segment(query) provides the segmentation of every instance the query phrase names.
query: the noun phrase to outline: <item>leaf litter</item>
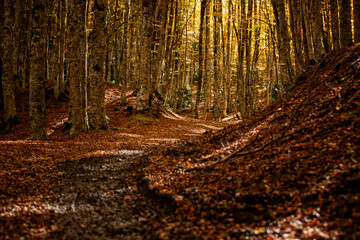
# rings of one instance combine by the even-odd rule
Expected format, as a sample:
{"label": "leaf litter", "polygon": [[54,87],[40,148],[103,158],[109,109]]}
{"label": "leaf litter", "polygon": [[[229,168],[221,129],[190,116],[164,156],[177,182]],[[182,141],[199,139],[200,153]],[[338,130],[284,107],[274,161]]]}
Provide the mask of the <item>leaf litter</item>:
{"label": "leaf litter", "polygon": [[[299,77],[295,87],[285,96],[250,118],[242,121],[217,122],[197,120],[174,114],[165,114],[157,118],[150,116],[126,116],[125,107],[118,106],[120,89],[114,86],[107,86],[107,113],[110,118],[110,130],[89,132],[76,137],[71,137],[60,129],[67,116],[68,103],[56,104],[51,94],[47,99],[48,141],[29,141],[28,90],[18,92],[17,101],[18,112],[21,123],[15,127],[14,131],[0,136],[0,237],[5,239],[20,238],[38,239],[42,238],[141,239],[351,239],[359,238],[360,208],[359,140],[360,76],[360,44],[346,50],[332,53]],[[129,90],[128,95],[129,104],[135,106],[136,98]]]}

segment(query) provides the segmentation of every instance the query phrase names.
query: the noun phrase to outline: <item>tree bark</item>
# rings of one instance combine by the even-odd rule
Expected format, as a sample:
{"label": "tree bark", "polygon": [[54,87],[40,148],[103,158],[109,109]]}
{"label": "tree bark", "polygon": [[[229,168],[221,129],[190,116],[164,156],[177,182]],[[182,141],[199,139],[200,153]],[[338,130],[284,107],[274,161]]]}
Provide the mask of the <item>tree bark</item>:
{"label": "tree bark", "polygon": [[77,135],[87,130],[87,117],[85,105],[86,102],[85,85],[87,75],[86,72],[86,39],[86,17],[87,1],[79,0],[69,0],[69,31],[71,33],[69,40],[69,64],[71,65],[70,78],[70,109],[69,120],[71,124],[70,135]]}
{"label": "tree bark", "polygon": [[198,119],[199,117],[199,111],[198,109],[200,101],[201,91],[203,79],[204,65],[204,52],[203,50],[204,36],[205,14],[207,0],[203,0],[201,1],[200,20],[199,41],[199,73],[197,91],[195,106],[195,118]]}
{"label": "tree bark", "polygon": [[89,79],[90,79],[89,109],[89,125],[91,129],[108,129],[108,123],[106,118],[105,99],[105,72],[106,50],[106,35],[107,27],[106,29],[107,7],[107,0],[94,0],[94,26],[93,31],[91,34],[91,50],[92,54],[90,70],[91,72]]}
{"label": "tree bark", "polygon": [[60,95],[64,93],[65,91],[64,67],[65,61],[65,28],[66,8],[66,4],[67,0],[61,0],[59,3],[59,18],[58,43],[58,47],[57,45],[58,51],[57,73],[57,75],[56,82],[54,88],[54,95],[56,100],[59,101],[60,99]]}
{"label": "tree bark", "polygon": [[302,32],[302,30],[301,5],[295,0],[288,0],[289,4],[290,12],[290,26],[293,38],[293,42],[292,40],[294,50],[295,60],[296,69],[295,75],[299,74],[303,65],[302,54],[302,44],[301,40]]}
{"label": "tree bark", "polygon": [[321,13],[322,5],[321,0],[313,0],[314,2],[314,10],[313,8],[314,14],[314,20],[313,24],[314,36],[315,58],[317,59],[321,59],[321,58],[325,52],[324,45],[322,39],[322,22],[321,17],[322,19]]}
{"label": "tree bark", "polygon": [[153,22],[155,3],[151,0],[142,0],[142,20],[143,24],[142,27],[142,31],[140,53],[140,70],[141,68],[140,77],[140,89],[138,95],[136,109],[137,112],[144,112],[150,109],[151,80],[152,72],[151,74],[152,64],[152,60],[151,53],[152,49],[153,31]]}
{"label": "tree bark", "polygon": [[205,72],[204,77],[204,84],[203,82],[204,88],[204,118],[208,120],[211,107],[211,98],[212,94],[211,81],[211,58],[210,54],[211,46],[211,41],[210,36],[211,34],[210,29],[211,7],[211,1],[208,0],[205,12],[205,48],[204,52],[205,56],[204,63],[204,68]]}
{"label": "tree bark", "polygon": [[336,50],[340,48],[339,33],[339,18],[338,5],[338,1],[336,0],[332,0],[334,1],[330,1],[331,7],[331,24],[332,38],[333,50]]}
{"label": "tree bark", "polygon": [[217,0],[214,0],[213,12],[214,18],[214,72],[214,79],[213,83],[214,93],[214,99],[213,110],[214,118],[215,120],[219,120],[221,111],[220,104],[220,86],[221,80],[220,67],[220,59],[221,55],[220,50],[220,27],[221,1]]}
{"label": "tree bark", "polygon": [[126,92],[128,80],[129,66],[129,57],[128,59],[129,53],[129,40],[128,42],[129,36],[129,28],[130,16],[131,4],[130,0],[127,0],[126,3],[125,9],[124,24],[124,28],[122,46],[123,46],[122,50],[122,54],[120,66],[120,80],[121,88],[120,101],[120,105],[126,105],[127,103]]}
{"label": "tree bark", "polygon": [[4,111],[3,122],[5,125],[3,130],[11,129],[13,125],[17,122],[17,114],[15,102],[15,80],[17,76],[17,54],[14,54],[14,49],[17,49],[17,38],[16,38],[18,30],[15,22],[15,1],[5,1],[4,6],[4,19],[2,27],[3,53],[3,70],[2,87],[4,102]]}
{"label": "tree bark", "polygon": [[280,79],[281,83],[280,90],[280,94],[282,94],[291,88],[293,84],[293,74],[291,57],[290,52],[290,47],[289,36],[287,28],[287,22],[285,10],[285,5],[284,0],[271,0],[273,6],[276,22],[277,30],[278,48],[279,52],[280,70]]}
{"label": "tree bark", "polygon": [[339,0],[340,2],[340,37],[341,47],[344,48],[348,46],[352,45],[353,41],[352,40],[352,34],[351,15],[351,1],[349,0]]}
{"label": "tree bark", "polygon": [[354,25],[354,41],[355,43],[359,43],[360,41],[360,1],[358,0],[353,0],[353,7]]}
{"label": "tree bark", "polygon": [[32,14],[32,24],[33,28],[32,33],[32,55],[31,60],[32,64],[30,76],[30,95],[29,99],[30,113],[30,137],[34,140],[43,140],[47,139],[46,124],[45,90],[46,74],[46,60],[47,42],[46,44],[47,12],[45,0],[34,0]]}

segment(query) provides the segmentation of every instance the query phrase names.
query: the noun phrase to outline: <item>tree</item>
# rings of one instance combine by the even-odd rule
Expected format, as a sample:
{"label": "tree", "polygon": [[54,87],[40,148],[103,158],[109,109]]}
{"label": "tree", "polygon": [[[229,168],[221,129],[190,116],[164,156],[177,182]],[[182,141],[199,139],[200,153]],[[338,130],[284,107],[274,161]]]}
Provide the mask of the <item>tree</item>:
{"label": "tree", "polygon": [[284,0],[271,0],[274,10],[277,33],[278,47],[279,54],[280,70],[280,79],[283,90],[280,90],[281,93],[290,89],[293,84],[293,74],[291,57],[290,52],[290,45],[289,36],[287,28],[287,21],[285,9],[285,5]]}
{"label": "tree", "polygon": [[352,44],[353,43],[352,38],[352,34],[351,15],[351,1],[349,0],[339,0],[340,2],[340,40],[342,48],[344,48]]}
{"label": "tree", "polygon": [[69,32],[73,33],[69,36],[69,63],[71,67],[70,72],[70,101],[69,122],[71,126],[70,131],[70,135],[76,135],[87,130],[88,122],[86,110],[86,82],[87,74],[86,70],[87,66],[86,41],[86,21],[87,1],[81,0],[69,0]]}
{"label": "tree", "polygon": [[42,0],[34,0],[32,14],[32,27],[33,25],[32,34],[32,50],[31,59],[32,65],[30,73],[30,95],[29,99],[30,113],[30,137],[34,140],[44,140],[47,138],[46,123],[45,93],[46,69],[46,56],[47,46],[46,39],[47,17],[46,1]]}
{"label": "tree", "polygon": [[202,0],[201,3],[201,15],[200,19],[201,23],[200,22],[199,39],[199,73],[197,91],[195,107],[195,118],[199,118],[199,111],[198,109],[200,101],[201,92],[203,80],[204,66],[204,53],[203,49],[204,41],[204,34],[205,16],[205,12],[206,8],[207,0]]}
{"label": "tree", "polygon": [[142,31],[140,53],[140,70],[141,68],[140,77],[140,89],[138,95],[137,103],[136,107],[136,111],[140,112],[144,112],[149,110],[151,105],[150,100],[150,95],[152,94],[151,83],[151,75],[152,60],[151,53],[152,49],[153,33],[153,21],[155,10],[155,3],[151,0],[142,0],[142,9],[141,7],[142,15]]}
{"label": "tree", "polygon": [[313,29],[314,39],[315,55],[316,59],[320,59],[325,52],[324,45],[322,39],[322,22],[321,18],[322,18],[321,14],[322,6],[321,0],[313,0],[314,2],[314,9],[313,7],[314,15]]}
{"label": "tree", "polygon": [[18,48],[17,45],[17,36],[18,31],[17,22],[15,16],[15,10],[16,1],[4,1],[4,12],[2,30],[3,51],[2,60],[3,73],[2,76],[2,93],[4,101],[4,115],[2,121],[0,125],[2,131],[6,131],[12,128],[14,124],[18,123],[17,112],[15,102],[15,81],[17,77],[17,59],[18,55],[15,53],[14,55],[14,50]]}
{"label": "tree", "polygon": [[[2,87],[3,71],[3,64],[2,60],[3,54],[3,49],[2,45],[4,44],[0,44],[0,110],[3,110],[4,108],[4,103]],[[4,26],[3,18],[4,14],[4,4],[2,3],[0,3],[0,26]],[[0,34],[0,42],[4,43],[3,42],[3,34]]]}
{"label": "tree", "polygon": [[214,18],[214,35],[213,33],[214,39],[214,79],[213,83],[214,93],[214,100],[213,111],[215,120],[219,120],[221,111],[220,104],[220,93],[221,75],[220,56],[221,58],[220,47],[220,30],[221,24],[220,19],[222,15],[222,10],[221,1],[219,0],[214,0],[213,12]]}
{"label": "tree", "polygon": [[107,0],[94,0],[94,26],[90,41],[91,45],[92,54],[90,70],[90,83],[89,106],[89,124],[90,128],[95,129],[107,129],[108,125],[106,117],[105,100],[105,72],[106,50],[106,35],[107,31],[106,27],[107,7]]}
{"label": "tree", "polygon": [[65,52],[65,37],[66,37],[65,33],[66,4],[67,0],[61,0],[59,3],[59,20],[58,39],[58,44],[57,48],[58,52],[57,72],[56,81],[54,87],[54,95],[56,100],[60,100],[60,97],[64,94],[65,90],[64,68]]}
{"label": "tree", "polygon": [[353,1],[353,7],[354,25],[354,39],[355,43],[359,43],[360,41],[360,1],[354,0]]}
{"label": "tree", "polygon": [[120,64],[120,80],[121,88],[120,105],[125,105],[127,104],[126,93],[129,71],[129,41],[128,41],[130,33],[129,25],[131,10],[131,1],[127,0],[125,4],[124,29],[123,33],[122,48],[122,54]]}
{"label": "tree", "polygon": [[332,39],[333,49],[336,50],[340,48],[339,33],[339,18],[338,5],[338,1],[336,0],[334,0],[330,2],[331,8],[331,21]]}
{"label": "tree", "polygon": [[211,9],[211,1],[208,0],[207,3],[205,13],[205,48],[204,55],[205,53],[204,66],[205,73],[204,76],[204,97],[205,101],[204,105],[205,119],[208,119],[211,107],[211,98],[212,94],[211,81],[211,54],[210,56],[211,48],[211,31],[210,27]]}

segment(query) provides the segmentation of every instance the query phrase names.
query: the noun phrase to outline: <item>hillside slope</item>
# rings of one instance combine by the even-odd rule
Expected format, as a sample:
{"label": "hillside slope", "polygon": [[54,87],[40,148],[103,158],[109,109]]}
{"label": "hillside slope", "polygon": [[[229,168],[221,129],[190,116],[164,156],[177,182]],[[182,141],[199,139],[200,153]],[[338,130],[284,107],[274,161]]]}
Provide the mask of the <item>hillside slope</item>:
{"label": "hillside slope", "polygon": [[335,237],[354,239],[360,238],[360,167],[359,160],[360,130],[360,43],[348,49],[332,53],[297,79],[297,83],[291,92],[264,110],[238,124],[226,127],[220,131],[207,133],[189,142],[184,142],[176,147],[159,149],[148,158],[148,164],[144,173],[151,189],[162,194],[171,195],[177,208],[163,219],[154,218],[150,223],[149,235],[165,239],[223,239],[228,237],[237,239],[262,238],[274,239],[283,238],[317,238],[324,239]]}

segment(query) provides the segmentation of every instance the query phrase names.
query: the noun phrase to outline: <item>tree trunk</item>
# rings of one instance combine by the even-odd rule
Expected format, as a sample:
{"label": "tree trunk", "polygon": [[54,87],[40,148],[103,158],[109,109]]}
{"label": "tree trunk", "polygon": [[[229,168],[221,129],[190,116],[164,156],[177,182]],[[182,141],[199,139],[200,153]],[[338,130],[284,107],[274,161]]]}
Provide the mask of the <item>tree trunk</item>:
{"label": "tree trunk", "polygon": [[153,22],[155,3],[151,0],[142,0],[142,20],[143,24],[142,27],[142,31],[140,53],[140,66],[141,70],[140,75],[140,90],[138,94],[136,109],[137,112],[142,112],[150,110],[150,102],[151,86],[150,88],[152,74],[151,73],[152,63],[151,50],[152,52],[153,29]]}
{"label": "tree trunk", "polygon": [[160,8],[158,16],[155,24],[157,28],[156,37],[155,41],[157,47],[154,52],[155,56],[154,61],[154,65],[152,81],[152,88],[155,90],[156,87],[160,85],[160,79],[162,74],[163,68],[163,64],[165,56],[166,46],[166,33],[167,19],[169,8],[170,0],[161,0],[160,3]]}
{"label": "tree trunk", "polygon": [[214,90],[214,99],[213,110],[214,118],[215,120],[219,120],[221,111],[220,104],[220,89],[221,77],[220,70],[221,72],[220,65],[221,54],[220,51],[220,29],[221,1],[217,0],[214,0],[213,12],[214,18],[214,80],[213,84]]}
{"label": "tree trunk", "polygon": [[322,55],[325,54],[324,43],[323,45],[322,36],[322,26],[321,13],[322,5],[321,0],[313,0],[314,2],[314,10],[313,8],[314,14],[314,20],[313,24],[314,36],[315,58],[317,59],[321,59]]}
{"label": "tree trunk", "polygon": [[46,74],[46,58],[47,44],[46,42],[47,14],[46,4],[44,0],[34,0],[32,14],[32,24],[33,28],[32,35],[32,56],[31,60],[32,64],[30,76],[30,95],[29,99],[30,113],[30,137],[34,140],[43,140],[47,139],[46,124],[45,90]]}
{"label": "tree trunk", "polygon": [[106,50],[106,32],[107,4],[107,0],[94,0],[94,26],[93,31],[91,35],[91,52],[92,54],[90,70],[90,83],[89,106],[89,122],[90,128],[95,129],[107,129],[108,125],[106,117],[105,100],[105,72]]}
{"label": "tree trunk", "polygon": [[289,90],[293,83],[293,74],[291,57],[290,52],[290,47],[289,36],[287,28],[287,22],[285,10],[285,5],[284,0],[271,0],[273,6],[276,22],[277,30],[278,48],[279,52],[280,72],[280,79],[281,83],[280,90],[280,95]]}
{"label": "tree trunk", "polygon": [[[2,89],[3,81],[3,59],[2,61],[3,55],[3,44],[0,44],[0,110],[3,110],[4,108],[3,87]],[[4,5],[2,2],[0,5],[0,26],[4,26]],[[3,43],[3,33],[4,32],[0,33],[0,42]],[[1,30],[3,30],[3,27],[0,27]],[[1,122],[1,118],[0,120]]]}
{"label": "tree trunk", "polygon": [[207,0],[207,3],[205,11],[205,48],[204,55],[205,53],[204,66],[205,73],[204,76],[204,84],[203,82],[204,88],[204,118],[208,120],[211,107],[212,88],[211,87],[211,59],[210,52],[211,48],[210,29],[211,5],[211,1]]}
{"label": "tree trunk", "polygon": [[332,0],[334,1],[330,1],[331,7],[331,24],[332,38],[333,50],[336,50],[340,48],[339,33],[339,18],[338,5],[338,1],[336,0]]}
{"label": "tree trunk", "polygon": [[120,68],[121,68],[120,73],[121,92],[120,97],[120,105],[126,105],[127,103],[126,93],[127,87],[129,68],[129,57],[128,59],[129,53],[129,40],[128,42],[129,37],[129,33],[130,27],[129,29],[130,16],[131,4],[130,0],[127,0],[126,3],[125,9],[124,26],[123,39],[122,44],[123,42],[122,54]]}
{"label": "tree trunk", "polygon": [[65,29],[66,7],[66,0],[61,0],[59,3],[59,10],[60,12],[59,17],[58,44],[58,56],[57,71],[57,75],[56,82],[54,88],[54,95],[56,100],[59,101],[61,96],[65,91],[64,67],[65,61]]}
{"label": "tree trunk", "polygon": [[352,34],[351,15],[351,1],[349,0],[339,0],[340,2],[340,37],[341,47],[344,48],[348,46],[352,45],[353,41],[352,40]]}
{"label": "tree trunk", "polygon": [[303,25],[304,33],[305,33],[303,37],[304,39],[304,45],[306,41],[305,49],[307,49],[306,53],[305,51],[306,57],[306,63],[309,64],[310,60],[314,58],[314,47],[313,43],[312,30],[310,26],[309,8],[306,0],[302,0],[302,7]]}
{"label": "tree trunk", "polygon": [[302,44],[301,40],[302,32],[302,26],[301,11],[301,7],[296,0],[289,0],[290,16],[290,26],[293,38],[293,42],[292,40],[294,50],[296,71],[295,74],[299,74],[303,65],[302,54],[301,55]]}
{"label": "tree trunk", "polygon": [[5,131],[11,129],[13,125],[17,122],[17,114],[15,102],[15,80],[17,76],[17,54],[14,54],[14,49],[17,49],[17,38],[16,38],[18,30],[15,22],[15,1],[5,1],[4,8],[4,19],[2,27],[3,53],[3,70],[2,87],[4,102],[4,107],[3,126],[1,126]]}
{"label": "tree trunk", "polygon": [[83,103],[86,103],[85,84],[87,75],[86,72],[86,37],[86,17],[87,1],[79,0],[69,0],[69,31],[71,33],[69,40],[69,64],[71,65],[70,78],[70,109],[69,120],[71,124],[70,135],[76,135],[87,130],[87,122],[86,109]]}
{"label": "tree trunk", "polygon": [[360,41],[360,1],[358,0],[353,0],[353,7],[354,25],[354,41],[355,43],[359,43]]}
{"label": "tree trunk", "polygon": [[236,102],[236,111],[239,112],[244,113],[246,107],[245,104],[245,91],[244,70],[245,45],[246,39],[246,35],[247,23],[245,20],[245,13],[246,15],[245,6],[245,0],[242,0],[238,14],[238,26],[239,24],[241,30],[239,31],[237,36],[238,48],[237,76],[237,81]]}
{"label": "tree trunk", "polygon": [[204,64],[204,54],[203,49],[204,37],[203,39],[204,34],[205,16],[205,12],[206,8],[207,0],[203,0],[201,1],[200,20],[199,41],[199,73],[197,91],[195,106],[195,118],[198,119],[199,117],[199,109],[198,111],[200,101],[202,84],[203,80]]}

